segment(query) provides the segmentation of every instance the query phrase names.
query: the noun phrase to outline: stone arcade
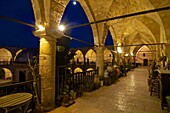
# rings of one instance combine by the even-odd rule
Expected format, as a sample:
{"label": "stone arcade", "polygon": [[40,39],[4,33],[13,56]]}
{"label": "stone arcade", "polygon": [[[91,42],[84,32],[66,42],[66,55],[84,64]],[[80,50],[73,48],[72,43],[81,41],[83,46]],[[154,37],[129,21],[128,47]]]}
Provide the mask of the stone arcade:
{"label": "stone arcade", "polygon": [[[170,15],[170,11],[166,10],[162,11],[140,15],[108,21],[97,23],[91,24],[93,34],[94,38],[94,44],[97,45],[96,50],[97,56],[96,65],[99,69],[99,75],[101,76],[104,71],[104,54],[103,52],[104,44],[108,30],[110,30],[114,41],[115,45],[121,44],[122,45],[141,45],[141,46],[127,46],[123,49],[124,53],[132,53],[135,55],[140,48],[141,48],[143,44],[148,44],[147,47],[152,51],[157,51],[153,54],[151,56],[156,59],[161,56],[165,56],[170,57],[169,47],[170,41],[170,23],[169,19]],[[37,30],[33,33],[40,38],[40,62],[39,60],[40,65],[39,69],[41,76],[41,80],[42,84],[41,89],[41,100],[43,105],[53,107],[55,106],[55,80],[54,82],[55,74],[55,57],[56,37],[59,38],[62,36],[62,33],[58,31],[54,31],[59,24],[63,13],[69,1],[70,0],[32,0],[32,7],[33,7],[36,24],[36,26],[43,25],[45,30],[41,31]],[[132,0],[79,0],[76,2],[79,2],[83,8],[90,22],[94,22],[96,21],[128,14],[159,8],[170,6],[170,0],[142,0],[138,1]]]}

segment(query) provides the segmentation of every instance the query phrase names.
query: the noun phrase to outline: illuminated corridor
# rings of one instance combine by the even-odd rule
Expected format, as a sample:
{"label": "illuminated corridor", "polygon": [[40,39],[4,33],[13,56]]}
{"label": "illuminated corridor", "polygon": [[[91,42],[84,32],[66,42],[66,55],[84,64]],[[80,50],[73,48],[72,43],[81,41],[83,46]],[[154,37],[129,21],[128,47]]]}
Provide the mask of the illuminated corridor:
{"label": "illuminated corridor", "polygon": [[161,102],[157,95],[150,96],[150,94],[148,88],[147,81],[148,73],[146,68],[140,67],[142,68],[137,68],[133,71],[129,71],[127,76],[125,77],[121,77],[116,83],[111,85],[112,86],[106,86],[99,88],[99,89],[89,93],[85,93],[83,96],[76,99],[76,103],[67,108],[65,107],[60,107],[48,113],[164,113],[168,112],[165,110],[161,110]]}

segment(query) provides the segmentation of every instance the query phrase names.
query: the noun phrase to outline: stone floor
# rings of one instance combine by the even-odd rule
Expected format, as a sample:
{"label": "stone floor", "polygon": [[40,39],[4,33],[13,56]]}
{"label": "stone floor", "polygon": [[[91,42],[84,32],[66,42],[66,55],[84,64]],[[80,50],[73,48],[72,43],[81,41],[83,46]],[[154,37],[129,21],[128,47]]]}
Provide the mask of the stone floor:
{"label": "stone floor", "polygon": [[114,84],[110,86],[104,86],[99,89],[89,93],[85,93],[83,96],[76,99],[76,103],[66,108],[64,107],[60,107],[48,113],[166,113],[166,108],[165,110],[161,110],[160,100],[156,95],[150,96],[149,93],[147,83],[147,69],[143,67],[140,68],[137,68],[133,71],[129,71],[127,76],[125,77],[120,78],[119,81]]}

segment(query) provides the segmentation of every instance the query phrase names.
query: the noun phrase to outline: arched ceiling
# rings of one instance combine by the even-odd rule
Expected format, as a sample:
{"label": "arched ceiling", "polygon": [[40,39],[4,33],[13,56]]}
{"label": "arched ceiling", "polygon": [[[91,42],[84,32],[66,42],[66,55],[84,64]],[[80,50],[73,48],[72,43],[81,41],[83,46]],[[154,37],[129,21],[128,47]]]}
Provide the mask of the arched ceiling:
{"label": "arched ceiling", "polygon": [[[164,10],[166,11],[163,11],[141,15],[130,17],[114,20],[108,21],[106,22],[93,24],[91,25],[93,33],[95,46],[96,45],[102,46],[104,44],[107,33],[110,28],[113,40],[118,41],[114,43],[125,42],[127,46],[129,44],[158,43],[165,43],[170,42],[170,30],[169,25],[170,27],[170,21],[168,21],[170,16],[170,11],[168,10]],[[170,6],[170,0],[76,0],[80,3],[84,10],[90,22],[94,22],[100,20],[124,15],[143,11]],[[38,24],[45,23],[51,27],[56,27],[59,23],[63,13],[69,1],[70,0],[32,0],[34,12],[36,20],[36,24]]]}

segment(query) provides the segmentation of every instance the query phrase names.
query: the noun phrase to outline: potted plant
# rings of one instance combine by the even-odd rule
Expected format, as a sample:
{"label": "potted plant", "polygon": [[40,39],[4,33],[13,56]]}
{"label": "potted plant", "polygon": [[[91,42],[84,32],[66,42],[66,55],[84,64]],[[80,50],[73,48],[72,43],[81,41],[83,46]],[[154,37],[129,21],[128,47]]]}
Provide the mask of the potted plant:
{"label": "potted plant", "polygon": [[76,92],[74,90],[70,90],[69,95],[70,95],[70,99],[73,100],[77,99],[76,98]]}
{"label": "potted plant", "polygon": [[75,96],[80,97],[84,94],[83,93],[84,88],[83,84],[78,84],[80,85],[77,85],[76,91],[77,95]]}
{"label": "potted plant", "polygon": [[67,85],[65,85],[61,95],[62,99],[62,103],[68,103],[69,99],[69,86]]}
{"label": "potted plant", "polygon": [[94,83],[92,82],[87,82],[85,86],[86,87],[86,91],[90,92],[94,90]]}
{"label": "potted plant", "polygon": [[68,84],[67,86],[66,84],[61,95],[61,101],[62,101],[61,105],[65,107],[67,107],[73,104],[74,103],[76,102],[72,99],[75,97],[72,97],[76,94],[71,90],[71,92],[70,92]]}

